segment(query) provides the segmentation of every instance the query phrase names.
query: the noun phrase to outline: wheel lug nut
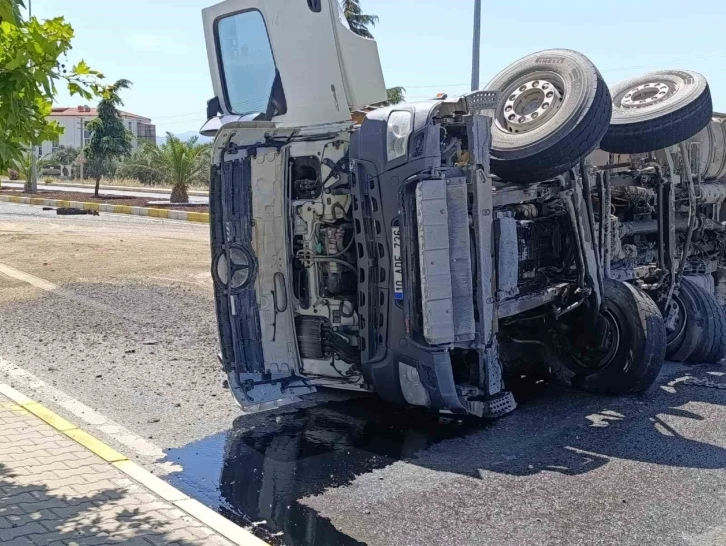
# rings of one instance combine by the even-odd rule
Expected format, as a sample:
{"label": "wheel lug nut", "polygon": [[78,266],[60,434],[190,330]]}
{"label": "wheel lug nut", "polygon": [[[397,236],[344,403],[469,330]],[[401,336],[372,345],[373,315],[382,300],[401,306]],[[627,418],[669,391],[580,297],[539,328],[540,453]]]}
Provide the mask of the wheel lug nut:
{"label": "wheel lug nut", "polygon": [[526,119],[525,117],[520,117],[518,121],[520,122],[518,123],[523,123]]}
{"label": "wheel lug nut", "polygon": [[507,118],[511,121],[512,121],[517,117],[513,114],[512,114]]}
{"label": "wheel lug nut", "polygon": [[549,107],[549,103],[543,103],[542,108],[543,109],[547,109]]}
{"label": "wheel lug nut", "polygon": [[554,97],[553,96],[553,92],[551,92],[551,91],[546,94],[547,99],[548,98]]}
{"label": "wheel lug nut", "polygon": [[512,106],[508,106],[510,105],[506,106],[505,111],[509,112],[510,111],[512,110]]}
{"label": "wheel lug nut", "polygon": [[523,92],[524,91],[528,88],[526,87],[528,86],[524,85],[519,88],[519,91]]}

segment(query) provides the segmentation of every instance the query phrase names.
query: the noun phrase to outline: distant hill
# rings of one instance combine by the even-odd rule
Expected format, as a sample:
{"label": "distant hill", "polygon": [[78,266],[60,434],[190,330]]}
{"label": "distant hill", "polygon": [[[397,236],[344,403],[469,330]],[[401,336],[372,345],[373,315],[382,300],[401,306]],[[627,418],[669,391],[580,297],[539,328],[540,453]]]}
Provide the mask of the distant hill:
{"label": "distant hill", "polygon": [[[213,141],[213,139],[209,137],[201,136],[198,132],[194,131],[186,131],[188,132],[177,133],[173,133],[176,137],[185,142],[196,136],[198,137],[198,142],[203,143],[208,143]],[[156,137],[157,145],[160,145],[166,142],[166,135]]]}

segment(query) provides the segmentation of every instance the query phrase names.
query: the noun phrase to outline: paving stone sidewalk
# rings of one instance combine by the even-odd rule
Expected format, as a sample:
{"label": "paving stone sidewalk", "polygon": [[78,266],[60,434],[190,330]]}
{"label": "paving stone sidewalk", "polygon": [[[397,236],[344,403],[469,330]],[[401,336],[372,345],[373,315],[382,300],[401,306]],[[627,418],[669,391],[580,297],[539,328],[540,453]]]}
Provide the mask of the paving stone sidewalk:
{"label": "paving stone sidewalk", "polygon": [[0,543],[4,546],[83,546],[114,544],[133,546],[166,546],[233,545],[229,541],[186,513],[150,491],[98,456],[0,394]]}

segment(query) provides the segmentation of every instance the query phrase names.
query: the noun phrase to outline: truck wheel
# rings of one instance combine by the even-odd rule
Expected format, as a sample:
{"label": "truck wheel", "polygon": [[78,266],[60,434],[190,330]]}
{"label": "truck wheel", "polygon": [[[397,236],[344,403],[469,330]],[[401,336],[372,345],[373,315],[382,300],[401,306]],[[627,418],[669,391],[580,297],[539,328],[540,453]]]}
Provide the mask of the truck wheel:
{"label": "truck wheel", "polygon": [[683,280],[689,283],[693,289],[694,295],[697,299],[698,307],[701,320],[693,330],[692,335],[699,339],[696,348],[688,358],[689,363],[718,363],[726,356],[726,313],[718,304],[714,296],[706,290],[687,279]]}
{"label": "truck wheel", "polygon": [[613,102],[613,112],[610,127],[601,142],[600,148],[611,153],[627,154],[648,152],[663,149],[691,138],[708,125],[713,114],[711,96],[707,80],[700,74],[692,71],[668,70],[648,74],[619,83],[612,88]]}
{"label": "truck wheel", "polygon": [[[666,348],[666,331],[661,314],[657,306],[644,292],[629,284],[611,279],[605,279],[605,304],[601,316],[604,326],[597,335],[586,321],[573,320],[569,343],[559,350],[559,361],[570,371],[568,383],[586,391],[605,394],[624,394],[644,391],[651,385],[657,376],[664,360]],[[599,347],[599,335],[604,335],[605,343]],[[556,373],[561,379],[564,374]]]}
{"label": "truck wheel", "polygon": [[610,93],[601,75],[589,59],[576,51],[557,49],[542,51],[523,58],[503,70],[488,85],[486,89],[500,91],[502,97],[497,108],[492,130],[491,170],[506,182],[532,182],[544,180],[561,174],[579,164],[580,160],[595,149],[608,128],[612,109]]}
{"label": "truck wheel", "polygon": [[681,282],[681,286],[678,294],[674,294],[670,304],[672,308],[668,311],[676,314],[666,329],[666,334],[668,341],[668,346],[666,350],[666,359],[676,362],[686,362],[697,349],[702,336],[703,307],[696,292],[696,285],[685,278]]}

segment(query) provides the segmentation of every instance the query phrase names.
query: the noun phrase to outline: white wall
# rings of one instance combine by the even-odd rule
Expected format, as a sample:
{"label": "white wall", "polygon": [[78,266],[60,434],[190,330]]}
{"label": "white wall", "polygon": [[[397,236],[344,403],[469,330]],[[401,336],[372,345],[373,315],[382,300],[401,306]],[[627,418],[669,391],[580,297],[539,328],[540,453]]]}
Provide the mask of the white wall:
{"label": "white wall", "polygon": [[[91,121],[95,117],[78,115],[80,116],[48,116],[49,121],[55,121],[64,128],[64,132],[59,138],[58,145],[71,146],[77,148],[83,148],[83,136],[82,127],[85,122]],[[139,119],[122,115],[121,118],[123,120],[125,128],[130,131],[134,136],[132,140],[132,146],[135,150],[138,144],[137,136]],[[53,144],[49,140],[42,143],[42,151],[41,156],[50,155],[53,149]]]}

